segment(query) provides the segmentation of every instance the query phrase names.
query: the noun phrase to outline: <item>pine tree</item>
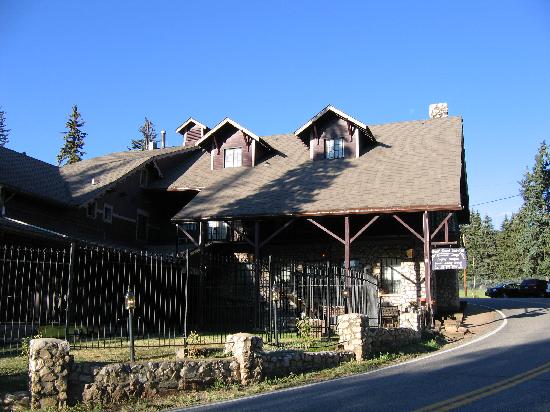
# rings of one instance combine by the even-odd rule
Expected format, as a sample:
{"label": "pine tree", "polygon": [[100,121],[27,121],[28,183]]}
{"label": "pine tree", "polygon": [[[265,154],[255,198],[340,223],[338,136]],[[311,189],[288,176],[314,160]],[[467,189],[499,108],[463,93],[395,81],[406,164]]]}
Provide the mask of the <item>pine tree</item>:
{"label": "pine tree", "polygon": [[514,214],[509,218],[506,216],[502,224],[501,229],[498,233],[496,245],[497,249],[497,270],[500,280],[513,281],[518,281],[524,277],[521,252],[518,246],[521,233],[521,228],[518,216]]}
{"label": "pine tree", "polygon": [[60,165],[72,164],[82,160],[82,156],[86,153],[83,150],[84,144],[84,140],[87,135],[87,133],[79,129],[86,123],[82,119],[77,107],[77,105],[73,105],[72,111],[66,124],[67,131],[63,133],[64,144],[61,148],[57,158],[59,166]]}
{"label": "pine tree", "polygon": [[9,141],[8,137],[10,130],[11,129],[7,129],[5,117],[5,112],[2,110],[0,110],[0,147],[4,147]]}
{"label": "pine tree", "polygon": [[464,236],[468,259],[468,275],[471,279],[475,276],[478,284],[493,282],[498,279],[496,242],[497,234],[493,226],[491,219],[486,215],[483,219],[477,211],[471,211],[471,215],[470,224],[461,226],[461,230]]}
{"label": "pine tree", "polygon": [[127,148],[130,150],[140,150],[142,151],[147,150],[149,142],[157,142],[157,134],[154,127],[153,123],[145,116],[144,124],[138,129],[142,136],[140,139],[133,140],[132,138],[131,142],[131,146]]}
{"label": "pine tree", "polygon": [[521,182],[521,194],[524,200],[524,204],[518,214],[519,223],[521,230],[518,244],[522,259],[522,267],[525,277],[534,277],[547,278],[550,271],[550,152],[547,143],[543,141],[535,158],[535,164],[531,171],[526,172]]}

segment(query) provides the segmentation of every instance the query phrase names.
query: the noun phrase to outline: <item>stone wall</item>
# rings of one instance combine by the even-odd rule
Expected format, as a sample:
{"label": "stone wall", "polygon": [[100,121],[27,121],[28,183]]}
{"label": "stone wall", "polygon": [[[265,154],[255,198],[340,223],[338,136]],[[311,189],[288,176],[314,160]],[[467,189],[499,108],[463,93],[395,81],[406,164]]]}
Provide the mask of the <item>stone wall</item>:
{"label": "stone wall", "polygon": [[95,370],[91,383],[85,384],[82,395],[82,400],[85,404],[94,405],[117,403],[129,400],[150,397],[165,393],[174,392],[179,390],[198,389],[210,386],[217,381],[229,384],[240,383],[239,365],[233,357],[225,359],[215,359],[133,363],[118,363],[105,366]]}
{"label": "stone wall", "polygon": [[338,317],[338,332],[340,345],[346,350],[354,352],[357,360],[365,359],[374,354],[382,352],[394,351],[400,348],[420,341],[421,337],[420,332],[410,328],[369,328],[367,315],[359,314],[346,314]]}
{"label": "stone wall", "polygon": [[264,378],[280,377],[287,376],[291,373],[297,374],[335,367],[342,363],[349,362],[355,359],[355,354],[350,351],[332,351],[308,352],[297,350],[287,350],[283,351],[274,351],[263,354],[263,367],[262,374]]}
{"label": "stone wall", "polygon": [[337,366],[341,363],[348,362],[355,359],[355,353],[348,351],[336,351],[308,352],[300,350],[287,350],[267,352],[263,352],[263,343],[260,337],[244,333],[229,335],[226,340],[225,352],[233,355],[240,365],[240,378],[243,385],[259,381],[265,378],[288,376],[290,373],[297,374],[314,371]]}
{"label": "stone wall", "polygon": [[48,338],[31,340],[29,350],[29,377],[31,401],[31,407],[34,409],[51,408],[61,408],[66,406],[67,396],[67,382],[70,362],[69,349],[69,343],[63,340]]}

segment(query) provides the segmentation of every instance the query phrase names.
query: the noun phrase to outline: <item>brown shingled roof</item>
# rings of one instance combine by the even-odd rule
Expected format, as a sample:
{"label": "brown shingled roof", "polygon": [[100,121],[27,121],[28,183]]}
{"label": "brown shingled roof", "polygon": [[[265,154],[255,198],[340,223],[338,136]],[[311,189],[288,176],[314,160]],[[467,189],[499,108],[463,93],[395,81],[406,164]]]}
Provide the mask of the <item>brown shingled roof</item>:
{"label": "brown shingled roof", "polygon": [[357,159],[310,161],[307,147],[294,134],[271,136],[263,138],[280,153],[254,168],[233,168],[211,171],[208,156],[203,153],[186,172],[170,184],[169,189],[176,190],[181,187],[189,187],[191,182],[204,182],[204,189],[175,216],[173,220],[214,219],[262,216],[349,213],[416,210],[459,210],[463,207],[460,180],[463,169],[462,160],[462,119],[457,117],[369,126],[378,143],[375,147]]}

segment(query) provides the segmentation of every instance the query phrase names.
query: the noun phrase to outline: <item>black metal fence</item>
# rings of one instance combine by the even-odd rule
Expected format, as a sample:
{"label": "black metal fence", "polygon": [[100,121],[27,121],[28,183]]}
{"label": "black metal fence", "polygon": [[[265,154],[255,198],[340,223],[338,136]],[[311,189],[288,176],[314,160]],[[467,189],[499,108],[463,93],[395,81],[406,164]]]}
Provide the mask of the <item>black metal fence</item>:
{"label": "black metal fence", "polygon": [[299,338],[297,319],[307,319],[314,337],[330,339],[335,334],[336,316],[348,312],[367,313],[373,326],[378,324],[378,292],[376,280],[365,273],[344,270],[340,265],[329,262],[301,262],[280,257],[270,257],[251,263],[245,256],[234,254],[198,253],[185,257],[162,256],[87,245],[73,244],[66,248],[28,248],[10,245],[0,245],[0,347],[6,349],[18,348],[23,339],[37,336],[67,338],[76,349],[125,346],[128,338],[128,312],[124,306],[125,293],[130,289],[134,291],[136,299],[133,328],[137,346],[175,346],[187,344],[219,344],[224,342],[227,334],[242,331],[260,334],[269,342],[284,342]]}

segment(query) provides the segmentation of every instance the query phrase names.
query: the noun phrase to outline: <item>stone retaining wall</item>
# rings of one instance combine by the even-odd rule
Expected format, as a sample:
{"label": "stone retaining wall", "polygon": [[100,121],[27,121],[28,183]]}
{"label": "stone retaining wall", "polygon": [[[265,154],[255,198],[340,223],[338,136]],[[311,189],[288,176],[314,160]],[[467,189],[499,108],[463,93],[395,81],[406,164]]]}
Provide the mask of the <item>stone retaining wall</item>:
{"label": "stone retaining wall", "polygon": [[355,360],[355,353],[348,351],[334,351],[312,352],[307,352],[295,350],[289,350],[287,351],[276,351],[263,354],[263,377],[269,377],[267,378],[288,376],[290,373],[297,374],[319,370],[338,366],[339,364]]}
{"label": "stone retaining wall", "polygon": [[338,317],[338,330],[343,351],[308,352],[299,350],[264,352],[262,338],[244,333],[229,335],[224,349],[230,358],[195,360],[190,359],[158,362],[143,362],[106,364],[94,363],[75,363],[69,355],[69,342],[53,339],[36,339],[31,341],[29,360],[30,390],[30,404],[33,409],[50,407],[61,408],[67,404],[67,398],[70,403],[83,402],[89,405],[105,405],[154,396],[159,394],[181,390],[198,389],[217,383],[247,385],[266,378],[288,376],[337,366],[342,363],[366,358],[373,353],[390,351],[420,340],[420,333],[407,328],[385,329],[369,329],[367,316],[358,314],[349,314]]}
{"label": "stone retaining wall", "polygon": [[84,385],[82,400],[85,404],[94,405],[117,403],[132,399],[145,398],[179,390],[197,389],[209,386],[217,381],[229,384],[240,383],[239,365],[233,357],[225,359],[197,360],[110,364],[95,370],[92,382]]}
{"label": "stone retaining wall", "polygon": [[338,317],[338,332],[340,345],[346,350],[353,351],[357,360],[365,359],[371,355],[382,352],[394,351],[400,348],[420,341],[421,337],[421,333],[415,330],[408,328],[369,328],[368,323],[368,316],[360,314],[346,314]]}

